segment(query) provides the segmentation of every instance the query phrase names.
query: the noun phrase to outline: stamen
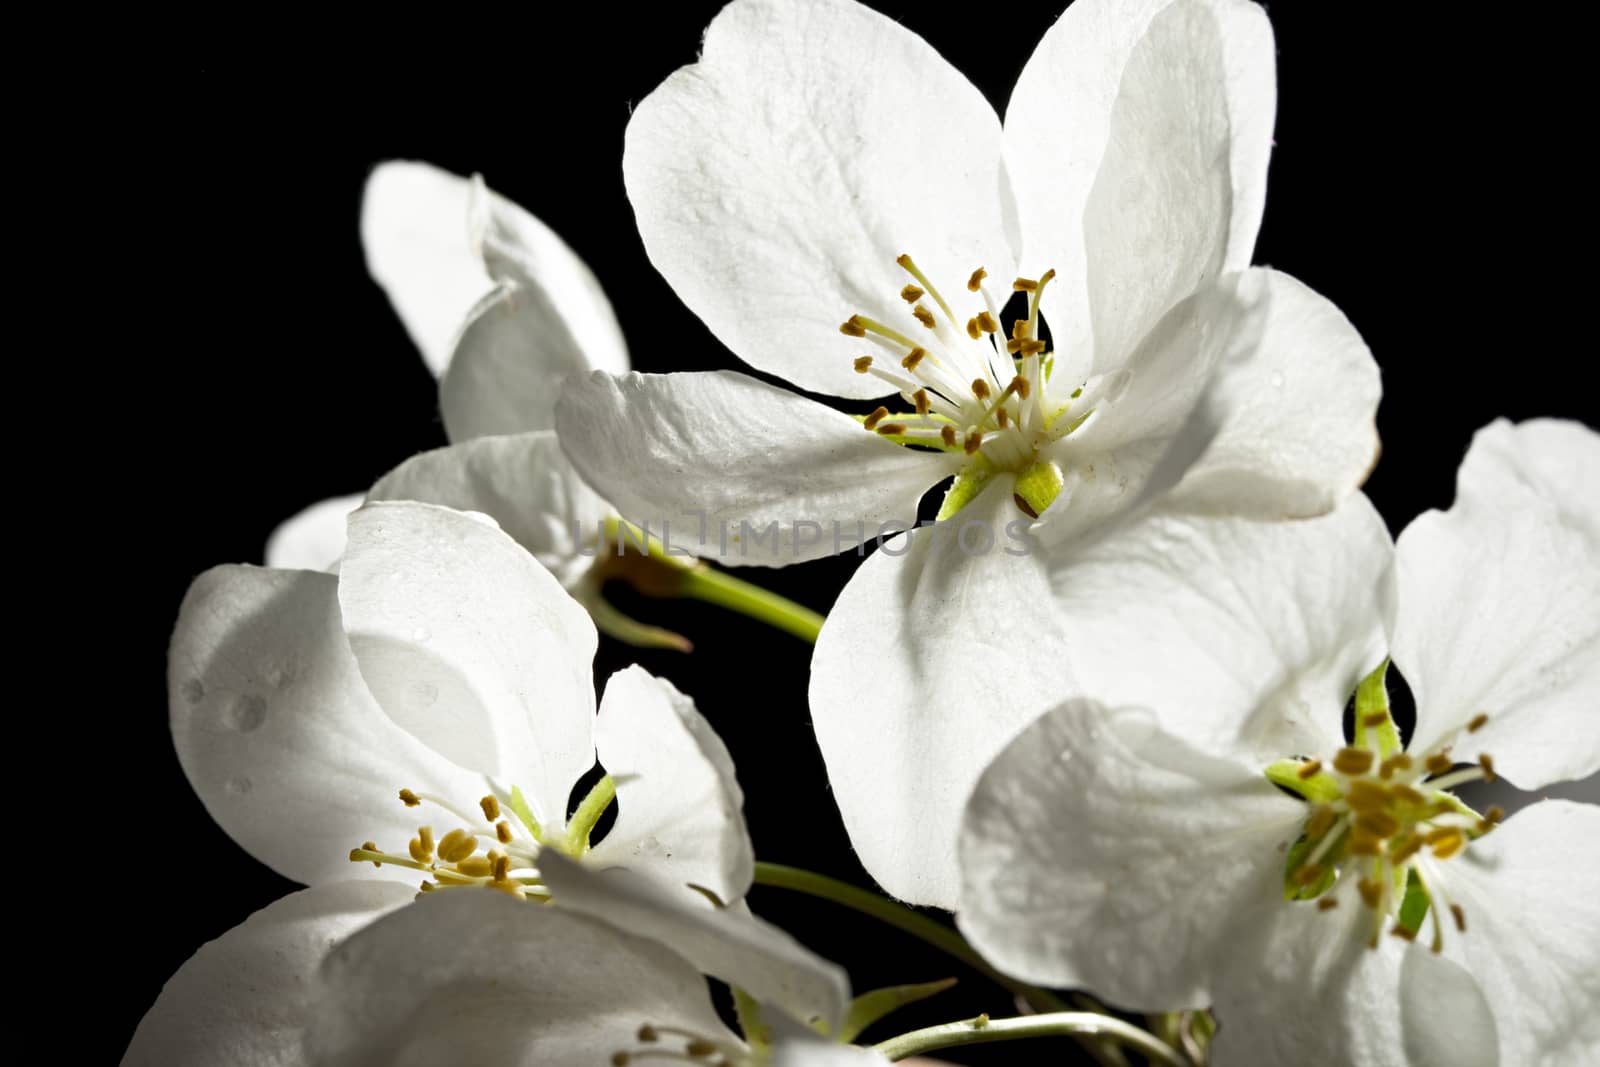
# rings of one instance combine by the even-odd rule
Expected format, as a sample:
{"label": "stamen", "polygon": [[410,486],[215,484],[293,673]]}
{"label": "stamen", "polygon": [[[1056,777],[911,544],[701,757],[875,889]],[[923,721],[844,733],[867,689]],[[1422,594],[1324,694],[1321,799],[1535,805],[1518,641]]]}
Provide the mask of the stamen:
{"label": "stamen", "polygon": [[1360,775],[1366,773],[1371,767],[1375,759],[1374,754],[1371,750],[1346,746],[1339,751],[1334,760],[1334,768],[1345,775]]}
{"label": "stamen", "polygon": [[1407,941],[1414,941],[1416,934],[1415,932],[1397,922],[1389,931],[1391,935],[1395,936]]}
{"label": "stamen", "polygon": [[1444,752],[1430,754],[1425,760],[1425,767],[1430,774],[1443,774],[1449,771],[1454,765],[1452,761]]}
{"label": "stamen", "polygon": [[985,333],[993,334],[999,331],[1000,325],[988,311],[983,311],[978,315],[976,320],[980,329]]}
{"label": "stamen", "polygon": [[1411,836],[1397,849],[1391,855],[1391,861],[1397,865],[1404,863],[1421,850],[1424,845],[1423,838],[1416,836]]}
{"label": "stamen", "polygon": [[890,422],[880,424],[876,429],[877,433],[885,436],[900,435],[906,433],[908,428],[904,423]]}
{"label": "stamen", "polygon": [[1326,805],[1319,805],[1306,823],[1306,834],[1308,838],[1314,840],[1322,837],[1336,820],[1336,816],[1332,808]]}
{"label": "stamen", "polygon": [[853,365],[855,372],[865,374],[872,368],[873,359],[870,355],[856,358]]}
{"label": "stamen", "polygon": [[982,332],[977,318],[971,318],[967,321],[966,330],[970,338],[976,340],[981,338]]}
{"label": "stamen", "polygon": [[902,360],[901,364],[907,371],[914,371],[918,365],[927,355],[926,349],[920,347],[916,347]]}
{"label": "stamen", "polygon": [[437,851],[440,857],[449,863],[457,863],[476,852],[477,844],[475,837],[465,830],[455,829],[448,832],[439,843]]}
{"label": "stamen", "polygon": [[1382,888],[1381,884],[1373,880],[1364,879],[1358,882],[1357,887],[1359,893],[1367,907],[1376,909],[1381,901],[1382,895]]}
{"label": "stamen", "polygon": [[964,451],[969,455],[977,454],[982,445],[984,437],[983,432],[974,430],[968,433],[964,443]]}
{"label": "stamen", "polygon": [[1382,725],[1388,718],[1388,711],[1376,711],[1367,714],[1362,718],[1363,725],[1369,728],[1374,728]]}
{"label": "stamen", "polygon": [[480,807],[484,814],[487,821],[494,823],[500,816],[500,810],[498,800],[492,795],[487,795],[480,799]]}
{"label": "stamen", "polygon": [[967,287],[969,291],[976,292],[980,290],[983,281],[987,276],[987,272],[984,268],[980,267],[973,272],[967,283]]}
{"label": "stamen", "polygon": [[1489,718],[1488,713],[1478,713],[1467,725],[1467,731],[1470,733],[1475,733],[1485,725]]}
{"label": "stamen", "polygon": [[991,391],[987,382],[982,379],[974,379],[971,385],[971,390],[976,398],[982,401],[987,401],[991,395]]}
{"label": "stamen", "polygon": [[928,395],[925,389],[919,389],[912,398],[919,416],[927,416],[931,408]]}
{"label": "stamen", "polygon": [[902,290],[900,294],[901,298],[909,304],[914,304],[926,294],[924,290],[914,285],[908,284]]}
{"label": "stamen", "polygon": [[[957,321],[956,317],[937,289],[915,263],[909,255],[903,254],[899,256],[895,262],[913,276],[916,280],[933,298],[949,321],[953,324]],[[934,324],[931,320],[924,324],[933,329]],[[930,313],[929,319],[933,318]]]}
{"label": "stamen", "polygon": [[848,320],[841,324],[839,328],[841,333],[847,336],[858,337],[864,337],[867,332],[861,321],[859,316],[853,316]]}
{"label": "stamen", "polygon": [[1317,904],[1318,910],[1326,912],[1338,906],[1338,898],[1325,895],[1319,899]]}
{"label": "stamen", "polygon": [[406,807],[415,807],[420,806],[421,800],[416,793],[409,789],[401,789],[398,794],[400,799]]}
{"label": "stamen", "polygon": [[1379,769],[1380,778],[1387,780],[1391,778],[1396,771],[1408,771],[1413,765],[1413,759],[1403,752],[1394,754],[1383,761]]}
{"label": "stamen", "polygon": [[947,425],[941,429],[940,434],[941,439],[946,446],[952,448],[956,446],[958,438],[955,428]]}
{"label": "stamen", "polygon": [[1479,766],[1482,770],[1486,781],[1493,783],[1497,778],[1492,757],[1486,753],[1482,753],[1479,758]]}
{"label": "stamen", "polygon": [[1448,907],[1451,913],[1458,931],[1464,934],[1467,929],[1465,913],[1462,907],[1459,904],[1453,903]]}
{"label": "stamen", "polygon": [[1018,346],[1018,351],[1025,356],[1039,354],[1044,352],[1046,348],[1045,342],[1035,339],[1029,339],[1020,342]]}
{"label": "stamen", "polygon": [[503,844],[510,844],[513,838],[512,830],[509,822],[505,820],[500,820],[495,827],[497,840]]}
{"label": "stamen", "polygon": [[1298,778],[1303,780],[1307,780],[1313,777],[1321,771],[1322,767],[1321,761],[1316,759],[1311,759],[1310,761],[1302,765],[1296,773]]}
{"label": "stamen", "polygon": [[1039,282],[1035,280],[1018,277],[1013,282],[1013,290],[1019,292],[1034,292],[1039,286]]}
{"label": "stamen", "polygon": [[934,316],[925,306],[918,304],[912,310],[915,317],[928,329],[933,329],[937,326],[937,321]]}
{"label": "stamen", "polygon": [[1004,407],[999,407],[995,414],[998,425],[1001,430],[1007,429],[1010,421],[1008,413]]}
{"label": "stamen", "polygon": [[1028,378],[1021,375],[1016,375],[1009,384],[1009,390],[1017,395],[1019,399],[1026,400],[1030,394],[1031,385]]}
{"label": "stamen", "polygon": [[1430,832],[1424,839],[1425,843],[1432,847],[1434,855],[1441,859],[1451,858],[1465,847],[1466,839],[1460,830],[1454,827],[1447,827]]}
{"label": "stamen", "polygon": [[870,431],[875,429],[877,425],[890,415],[886,407],[880,406],[864,418],[863,426]]}

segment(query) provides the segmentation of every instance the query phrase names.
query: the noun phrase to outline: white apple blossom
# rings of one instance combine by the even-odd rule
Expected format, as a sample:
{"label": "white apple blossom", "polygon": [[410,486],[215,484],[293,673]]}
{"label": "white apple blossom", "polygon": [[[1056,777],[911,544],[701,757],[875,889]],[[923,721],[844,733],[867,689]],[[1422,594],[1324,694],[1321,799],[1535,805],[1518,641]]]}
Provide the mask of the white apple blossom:
{"label": "white apple blossom", "polygon": [[[1359,494],[1330,516],[1297,524],[1152,518],[1144,537],[1097,544],[1059,591],[1084,639],[1069,646],[1079,687],[1066,702],[1021,732],[984,773],[970,801],[961,837],[961,928],[992,963],[1023,980],[1093,988],[1115,1004],[1157,1010],[1214,1006],[1220,1024],[1213,1063],[1347,1062],[1364,1065],[1548,1065],[1596,1062],[1600,1046],[1600,807],[1561,800],[1537,802],[1511,817],[1468,809],[1450,791],[1471,780],[1501,776],[1527,790],[1600,770],[1600,471],[1600,436],[1572,422],[1493,423],[1478,434],[1460,472],[1455,505],[1419,516],[1392,545],[1380,518]],[[1403,747],[1389,715],[1381,670],[1386,650],[1416,699],[1416,725]],[[1354,691],[1353,735],[1342,723]]]}
{"label": "white apple blossom", "polygon": [[[864,1067],[888,1062],[871,1049],[835,1044],[806,1023],[837,1032],[849,1000],[848,982],[840,969],[808,952],[781,931],[747,914],[662,894],[658,888],[617,871],[597,875],[558,860],[550,865],[558,903],[545,907],[519,907],[496,894],[435,894],[368,927],[332,952],[321,971],[306,1041],[308,1063],[335,1067],[439,1062],[584,1067],[663,1061],[725,1067]],[[749,1041],[727,1028],[712,1005],[702,974],[716,976],[748,994],[759,1016],[742,1020],[755,1033]],[[581,901],[588,914],[566,906]]]}
{"label": "white apple blossom", "polygon": [[[377,875],[430,880],[435,886],[492,885],[517,894],[546,892],[537,876],[541,855],[551,848],[602,866],[624,865],[669,885],[699,885],[728,901],[739,900],[752,878],[752,849],[740,813],[742,797],[726,750],[684,694],[635,666],[612,675],[597,710],[590,670],[598,636],[587,614],[525,550],[486,519],[431,504],[372,503],[350,515],[348,547],[339,574],[232,566],[215,568],[194,581],[181,611],[169,658],[171,726],[181,764],[211,814],[244,848],[285,876],[310,885],[374,875],[364,861],[380,862]],[[607,774],[569,820],[569,798],[597,755]],[[613,795],[619,808],[613,829],[591,849],[588,832]]]}

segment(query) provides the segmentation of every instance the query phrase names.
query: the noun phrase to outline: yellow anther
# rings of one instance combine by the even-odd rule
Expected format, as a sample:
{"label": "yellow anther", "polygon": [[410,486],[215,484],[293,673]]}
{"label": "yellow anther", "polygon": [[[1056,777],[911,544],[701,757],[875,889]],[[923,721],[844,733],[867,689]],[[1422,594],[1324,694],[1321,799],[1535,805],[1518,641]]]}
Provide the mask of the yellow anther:
{"label": "yellow anther", "polygon": [[628,1067],[630,1060],[629,1054],[623,1051],[617,1051],[611,1057],[610,1062],[613,1067]]}
{"label": "yellow anther", "polygon": [[1465,913],[1462,907],[1458,904],[1452,903],[1449,908],[1456,925],[1458,932],[1465,933],[1467,929]]}
{"label": "yellow anther", "polygon": [[1027,378],[1021,375],[1017,375],[1012,380],[1008,387],[1010,391],[1014,393],[1021,399],[1027,399],[1030,393],[1031,388],[1031,384]]}
{"label": "yellow anther", "polygon": [[976,292],[980,290],[983,280],[987,277],[987,273],[985,269],[980,267],[971,274],[967,283],[967,287],[969,291]]}
{"label": "yellow anther", "polygon": [[1392,799],[1388,789],[1376,782],[1366,779],[1358,779],[1352,782],[1345,798],[1352,810],[1358,813],[1388,811],[1392,806]]}
{"label": "yellow anther", "polygon": [[1013,321],[1011,336],[1012,340],[1020,341],[1028,339],[1029,335],[1029,325],[1027,319],[1020,318]]}
{"label": "yellow anther", "polygon": [[425,847],[424,842],[419,838],[413,838],[408,845],[408,851],[413,860],[419,863],[431,863],[433,859],[433,852],[431,847]]}
{"label": "yellow anther", "polygon": [[1409,770],[1413,765],[1413,759],[1405,753],[1396,753],[1383,761],[1379,769],[1379,777],[1386,780],[1391,778],[1395,772]]}
{"label": "yellow anther", "polygon": [[1360,775],[1366,773],[1371,767],[1375,758],[1374,754],[1371,750],[1346,746],[1339,751],[1335,757],[1333,764],[1335,769],[1346,775]]}
{"label": "yellow anther", "polygon": [[967,322],[966,327],[966,331],[972,339],[978,339],[983,335],[977,318],[970,318]]}
{"label": "yellow anther", "polygon": [[1355,825],[1358,830],[1371,834],[1380,839],[1386,839],[1397,833],[1401,827],[1398,820],[1386,812],[1382,811],[1360,812],[1355,821]]}
{"label": "yellow anther", "polygon": [[984,437],[982,431],[970,431],[964,442],[964,451],[969,455],[977,454],[982,445]]}
{"label": "yellow anther", "polygon": [[992,334],[998,332],[1000,328],[998,321],[986,309],[978,315],[976,320],[981,330],[985,333]]}
{"label": "yellow anther", "polygon": [[927,393],[925,389],[919,389],[914,393],[912,398],[919,416],[927,416],[931,408],[931,404]]}
{"label": "yellow anther", "polygon": [[1024,339],[1012,338],[1006,342],[1006,349],[1009,354],[1016,354],[1020,352],[1024,343]]}
{"label": "yellow anther", "polygon": [[1426,797],[1414,788],[1403,784],[1397,784],[1391,787],[1391,792],[1396,800],[1411,805],[1420,806],[1426,803]]}
{"label": "yellow anther", "polygon": [[492,856],[492,869],[495,879],[502,881],[508,879],[510,868],[510,857],[503,853],[496,852]]}
{"label": "yellow anther", "polygon": [[991,394],[990,386],[982,379],[974,379],[971,385],[971,389],[975,397],[981,401],[987,401]]}
{"label": "yellow anther", "polygon": [[863,425],[869,431],[875,429],[878,424],[888,417],[889,413],[886,407],[880,406],[864,418]]}
{"label": "yellow anther", "polygon": [[1392,863],[1401,864],[1413,856],[1425,845],[1421,837],[1411,836],[1391,854]]}
{"label": "yellow anther", "polygon": [[1046,347],[1045,342],[1035,339],[1030,339],[1019,342],[1018,350],[1023,356],[1039,354],[1045,351]]}
{"label": "yellow anther", "polygon": [[1482,753],[1479,758],[1479,766],[1483,772],[1487,782],[1494,782],[1497,778],[1492,757],[1486,753]]}
{"label": "yellow anther", "polygon": [[646,1023],[640,1027],[635,1038],[641,1043],[652,1043],[659,1039],[655,1028]]}
{"label": "yellow anther", "polygon": [[1362,722],[1366,727],[1373,728],[1383,725],[1388,719],[1388,711],[1379,711],[1371,712],[1363,716]]}
{"label": "yellow anther", "polygon": [[1319,911],[1328,911],[1338,906],[1338,902],[1337,898],[1330,896],[1324,896],[1317,901],[1317,907]]}
{"label": "yellow anther", "polygon": [[876,428],[876,432],[881,435],[888,436],[900,435],[906,433],[908,428],[905,424],[896,422],[886,422],[881,424]]}
{"label": "yellow anther", "polygon": [[401,789],[399,792],[399,799],[408,807],[416,807],[421,805],[421,799],[411,789]]}
{"label": "yellow anther", "polygon": [[1321,838],[1333,825],[1337,817],[1331,808],[1326,805],[1319,805],[1313,812],[1306,824],[1306,833],[1309,839],[1314,840]]}
{"label": "yellow anther", "polygon": [[864,374],[868,373],[873,364],[873,358],[869,355],[859,357],[855,359],[853,364],[855,372]]}
{"label": "yellow anther", "polygon": [[1374,833],[1368,828],[1358,825],[1351,831],[1348,850],[1351,855],[1364,856],[1376,856],[1380,854],[1382,849],[1382,838]]}
{"label": "yellow anther", "polygon": [[433,891],[439,888],[437,884],[428,880],[423,880],[420,884],[420,891],[425,893]]}
{"label": "yellow anther", "polygon": [[958,440],[958,436],[955,429],[950,426],[943,426],[940,431],[941,439],[945,446],[952,448],[956,446]]}
{"label": "yellow anther", "polygon": [[901,291],[900,296],[905,302],[913,304],[920,299],[926,294],[924,290],[912,284],[907,284]]}
{"label": "yellow anther", "polygon": [[1377,908],[1381,902],[1382,892],[1381,884],[1375,881],[1364,879],[1358,882],[1357,889],[1367,907]]}
{"label": "yellow anther", "polygon": [[901,364],[905,369],[913,371],[928,354],[924,348],[918,347],[913,349],[902,359]]}
{"label": "yellow anther", "polygon": [[462,874],[472,877],[489,877],[493,871],[493,865],[486,856],[472,856],[456,864],[456,869]]}
{"label": "yellow anther", "polygon": [[364,841],[361,847],[364,851],[374,852],[378,851],[378,847],[376,843],[372,841]]}
{"label": "yellow anther", "polygon": [[490,888],[498,890],[519,899],[525,899],[526,895],[524,887],[519,883],[502,879],[495,879],[485,884]]}
{"label": "yellow anther", "polygon": [[1296,773],[1297,777],[1303,780],[1307,780],[1313,777],[1321,771],[1322,767],[1321,761],[1316,759],[1310,759],[1299,768]]}
{"label": "yellow anther", "polygon": [[1042,287],[1054,278],[1057,272],[1052,267],[1044,273],[1039,280],[1040,287]]}
{"label": "yellow anther", "polygon": [[1392,936],[1395,936],[1407,941],[1415,940],[1416,932],[1398,923],[1396,923],[1389,931]]}
{"label": "yellow anther", "polygon": [[1485,725],[1489,718],[1488,713],[1479,713],[1467,724],[1467,729],[1469,733],[1475,733]]}
{"label": "yellow anther", "polygon": [[860,319],[860,316],[856,315],[842,323],[839,328],[840,332],[846,336],[859,337],[865,336],[867,332]]}
{"label": "yellow anther", "polygon": [[926,328],[933,329],[936,325],[936,321],[935,317],[925,306],[918,304],[911,309],[913,314]]}
{"label": "yellow anther", "polygon": [[1503,821],[1505,817],[1505,811],[1500,805],[1492,805],[1487,810],[1484,817],[1484,821],[1492,824],[1497,824]]}
{"label": "yellow anther", "polygon": [[998,425],[1001,430],[1007,429],[1010,421],[1007,410],[1002,406],[995,413]]}
{"label": "yellow anther", "polygon": [[487,795],[480,799],[480,807],[483,812],[486,819],[492,823],[500,817],[500,809],[498,801],[493,795]]}
{"label": "yellow anther", "polygon": [[440,857],[449,863],[457,863],[473,854],[477,848],[477,843],[474,835],[462,829],[455,829],[450,831],[440,840],[437,850]]}
{"label": "yellow anther", "polygon": [[1302,886],[1308,886],[1319,880],[1323,874],[1323,868],[1316,864],[1308,864],[1300,867],[1293,873],[1293,879],[1296,884]]}
{"label": "yellow anther", "polygon": [[1460,852],[1465,847],[1466,837],[1458,828],[1449,827],[1430,832],[1425,839],[1425,843],[1432,847],[1434,855],[1441,859],[1448,859]]}
{"label": "yellow anther", "polygon": [[497,840],[503,844],[509,844],[512,840],[512,830],[508,820],[502,820],[496,824],[495,828]]}
{"label": "yellow anther", "polygon": [[1454,766],[1451,760],[1445,753],[1433,753],[1426,758],[1425,765],[1428,772],[1435,775],[1448,772]]}
{"label": "yellow anther", "polygon": [[1039,281],[1018,277],[1013,282],[1013,290],[1019,292],[1031,292],[1035,290],[1039,287]]}
{"label": "yellow anther", "polygon": [[687,1043],[685,1051],[692,1057],[703,1057],[711,1055],[719,1050],[717,1045],[705,1039],[693,1039]]}

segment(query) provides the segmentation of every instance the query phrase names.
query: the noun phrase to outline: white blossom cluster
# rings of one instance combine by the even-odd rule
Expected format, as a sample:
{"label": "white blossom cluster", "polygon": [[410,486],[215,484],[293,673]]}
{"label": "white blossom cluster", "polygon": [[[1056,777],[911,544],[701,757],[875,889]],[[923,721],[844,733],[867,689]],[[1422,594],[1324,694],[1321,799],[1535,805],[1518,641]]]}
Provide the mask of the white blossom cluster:
{"label": "white blossom cluster", "polygon": [[[797,529],[880,528],[939,492],[936,525],[892,534],[861,562],[815,637],[809,711],[852,847],[893,899],[946,910],[987,966],[1030,989],[1080,990],[1167,1027],[1064,1011],[950,1027],[949,1044],[1020,1026],[1095,1037],[1109,1062],[1504,1066],[1600,1064],[1600,810],[1571,800],[1476,811],[1456,787],[1498,777],[1531,791],[1600,771],[1600,436],[1575,422],[1495,422],[1479,431],[1458,472],[1455,503],[1391,534],[1359,488],[1378,458],[1379,367],[1334,305],[1284,273],[1249,263],[1263,209],[1275,106],[1274,45],[1266,10],[1250,0],[1076,0],[1036,46],[1002,116],[914,32],[851,0],[733,0],[708,27],[699,60],[667,78],[631,114],[621,164],[649,259],[683,302],[756,376],[731,372],[634,373],[613,310],[592,273],[548,227],[483,184],[416,162],[383,163],[370,178],[360,224],[370,268],[437,377],[449,447],[408,459],[360,497],[317,504],[274,534],[266,566],[222,565],[196,578],[182,607],[168,659],[172,734],[185,773],[217,823],[265,865],[305,886],[204,947],[173,977],[134,1035],[125,1064],[873,1064],[939,1043],[852,1044],[879,1002],[743,903],[757,869],[730,754],[685,693],[636,666],[591,684],[597,636],[686,649],[681,636],[624,618],[599,592],[625,566],[670,583],[730,565],[782,566],[856,548]],[[735,532],[687,544],[699,561],[624,542],[631,532],[777,529],[758,555]],[[1397,673],[1416,700],[1415,724],[1402,737],[1387,696]],[[973,551],[936,533],[955,524],[1026,551]],[[738,1026],[716,1011],[706,976],[736,991]],[[882,404],[858,416],[767,379],[816,395]]]}

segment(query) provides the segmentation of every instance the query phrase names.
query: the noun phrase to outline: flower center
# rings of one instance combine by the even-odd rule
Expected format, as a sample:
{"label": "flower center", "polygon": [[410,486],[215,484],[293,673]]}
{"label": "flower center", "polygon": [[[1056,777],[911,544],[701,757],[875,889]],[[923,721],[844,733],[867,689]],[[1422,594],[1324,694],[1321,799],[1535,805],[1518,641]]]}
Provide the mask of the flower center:
{"label": "flower center", "polygon": [[668,1061],[698,1065],[698,1067],[742,1067],[760,1062],[750,1051],[728,1042],[715,1040],[689,1030],[672,1026],[645,1024],[636,1033],[637,1048],[614,1052],[609,1061],[615,1067],[623,1067],[643,1061]]}
{"label": "flower center", "polygon": [[349,853],[350,862],[372,862],[376,868],[386,863],[423,871],[429,876],[420,883],[423,892],[471,885],[496,889],[521,899],[548,899],[550,895],[538,873],[537,856],[549,847],[578,860],[589,850],[591,833],[599,819],[615,798],[615,784],[607,775],[592,788],[577,808],[563,833],[542,828],[518,786],[504,791],[490,783],[490,792],[479,799],[475,815],[438,796],[401,789],[397,796],[408,809],[431,805],[458,824],[436,839],[432,825],[420,825],[404,854],[381,850],[376,842],[368,841]]}
{"label": "flower center", "polygon": [[914,279],[899,292],[917,325],[905,325],[909,333],[856,314],[840,326],[841,333],[873,343],[881,352],[855,358],[855,371],[877,377],[895,388],[912,410],[895,414],[881,406],[863,419],[865,429],[900,443],[970,456],[939,517],[946,518],[975,495],[975,490],[998,470],[1017,474],[1016,500],[1019,508],[1035,517],[1057,497],[1064,480],[1057,464],[1039,457],[1042,446],[1067,435],[1086,418],[1063,419],[1079,390],[1063,400],[1048,388],[1055,359],[1038,336],[1040,295],[1055,273],[1049,270],[1038,280],[1018,278],[1012,284],[1013,291],[1027,294],[1029,312],[1012,323],[1009,339],[1002,334],[1001,311],[979,267],[966,282],[976,314],[962,317],[907,254],[896,261]]}
{"label": "flower center", "polygon": [[[1492,757],[1484,753],[1475,764],[1458,770],[1450,753],[1459,729],[1423,754],[1402,752],[1387,707],[1363,714],[1358,702],[1357,740],[1327,760],[1303,758],[1281,761],[1266,769],[1270,780],[1301,795],[1311,805],[1300,836],[1289,849],[1285,870],[1285,899],[1315,902],[1319,910],[1332,910],[1339,901],[1328,892],[1341,878],[1354,877],[1362,904],[1374,914],[1369,946],[1375,947],[1386,925],[1392,935],[1414,940],[1431,914],[1433,952],[1442,951],[1446,912],[1460,934],[1467,932],[1464,909],[1449,899],[1439,877],[1441,863],[1463,853],[1471,841],[1492,830],[1505,814],[1496,807],[1481,816],[1449,792],[1465,782],[1495,777]],[[1488,719],[1481,714],[1465,727],[1467,733],[1477,732]]]}

